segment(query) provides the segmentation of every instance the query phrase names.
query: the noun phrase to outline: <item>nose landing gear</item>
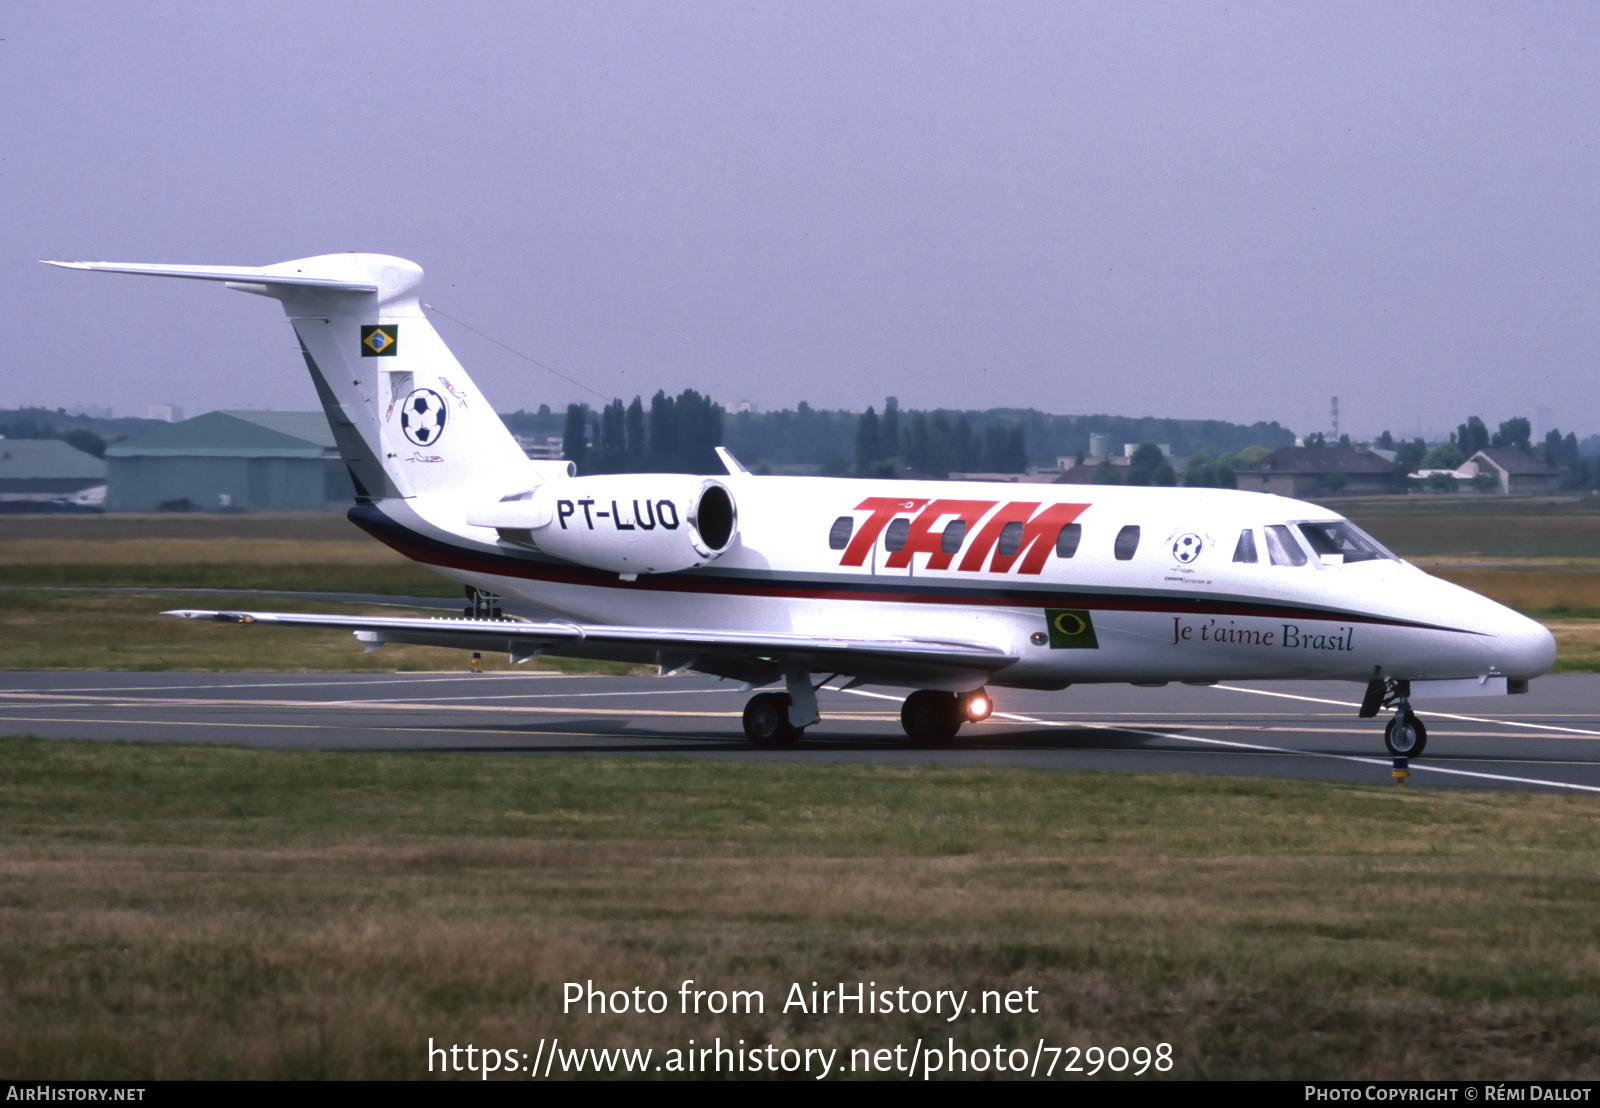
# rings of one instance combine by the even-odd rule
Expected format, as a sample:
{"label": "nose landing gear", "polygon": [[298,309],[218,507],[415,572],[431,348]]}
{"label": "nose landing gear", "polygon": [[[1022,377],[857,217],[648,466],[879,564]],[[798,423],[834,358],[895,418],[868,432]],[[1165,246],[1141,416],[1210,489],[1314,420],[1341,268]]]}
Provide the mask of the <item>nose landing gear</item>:
{"label": "nose landing gear", "polygon": [[1386,726],[1384,737],[1385,745],[1391,755],[1413,758],[1421,756],[1426,743],[1426,728],[1403,701],[1402,707]]}
{"label": "nose landing gear", "polygon": [[1395,707],[1395,715],[1386,726],[1384,736],[1385,745],[1391,755],[1410,758],[1420,757],[1426,745],[1427,734],[1425,726],[1412,711],[1408,699],[1410,690],[1408,681],[1390,678],[1372,680],[1369,684],[1359,714],[1360,718],[1371,718],[1376,716],[1382,707]]}

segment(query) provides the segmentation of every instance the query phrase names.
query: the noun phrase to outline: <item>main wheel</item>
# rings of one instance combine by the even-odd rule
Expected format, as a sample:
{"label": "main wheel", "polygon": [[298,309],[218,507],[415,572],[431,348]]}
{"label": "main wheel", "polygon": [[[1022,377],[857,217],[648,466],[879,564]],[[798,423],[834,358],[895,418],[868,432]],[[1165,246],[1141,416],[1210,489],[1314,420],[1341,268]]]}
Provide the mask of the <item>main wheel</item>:
{"label": "main wheel", "polygon": [[1412,758],[1421,756],[1425,747],[1427,735],[1424,725],[1412,712],[1407,711],[1393,718],[1386,727],[1384,739],[1387,748],[1391,755]]}
{"label": "main wheel", "polygon": [[789,710],[792,700],[787,694],[773,693],[763,693],[751,698],[743,713],[743,728],[748,739],[755,745],[788,745],[798,741],[803,733],[803,728],[794,727],[789,721]]}
{"label": "main wheel", "polygon": [[929,744],[937,744],[947,742],[955,737],[963,721],[962,702],[956,694],[933,690],[919,690],[906,697],[901,710],[901,722],[906,733],[913,741]]}

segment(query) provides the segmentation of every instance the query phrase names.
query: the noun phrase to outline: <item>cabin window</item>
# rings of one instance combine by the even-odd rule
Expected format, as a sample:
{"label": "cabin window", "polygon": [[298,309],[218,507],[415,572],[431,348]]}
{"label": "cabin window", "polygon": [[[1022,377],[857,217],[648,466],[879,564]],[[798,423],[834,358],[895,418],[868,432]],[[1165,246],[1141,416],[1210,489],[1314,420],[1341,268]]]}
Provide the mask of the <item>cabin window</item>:
{"label": "cabin window", "polygon": [[891,521],[885,532],[885,547],[890,552],[897,552],[903,549],[906,543],[910,527],[910,520],[904,517],[899,517]]}
{"label": "cabin window", "polygon": [[1263,528],[1269,553],[1271,564],[1275,566],[1304,566],[1308,559],[1306,553],[1295,540],[1290,528],[1284,525],[1270,525]]}
{"label": "cabin window", "polygon": [[1081,540],[1081,524],[1071,523],[1063,526],[1059,532],[1056,541],[1056,555],[1061,558],[1072,558],[1075,554]]}
{"label": "cabin window", "polygon": [[1253,564],[1258,562],[1257,548],[1253,529],[1244,529],[1240,535],[1232,559],[1236,563],[1249,563]]}
{"label": "cabin window", "polygon": [[955,519],[946,525],[941,536],[941,553],[949,555],[959,553],[965,538],[967,526],[965,519]]}
{"label": "cabin window", "polygon": [[1385,559],[1399,560],[1380,544],[1348,521],[1331,522],[1304,522],[1296,525],[1309,546],[1325,562],[1336,564]]}
{"label": "cabin window", "polygon": [[1117,560],[1126,561],[1131,560],[1134,556],[1139,544],[1141,528],[1135,524],[1122,527],[1116,537],[1114,545],[1114,555]]}
{"label": "cabin window", "polygon": [[1014,557],[1020,549],[1024,533],[1024,526],[1022,522],[1014,521],[1004,524],[999,537],[997,547],[997,552],[1000,557]]}
{"label": "cabin window", "polygon": [[853,516],[845,515],[835,520],[830,528],[828,540],[830,550],[842,550],[847,547],[853,532],[854,520]]}

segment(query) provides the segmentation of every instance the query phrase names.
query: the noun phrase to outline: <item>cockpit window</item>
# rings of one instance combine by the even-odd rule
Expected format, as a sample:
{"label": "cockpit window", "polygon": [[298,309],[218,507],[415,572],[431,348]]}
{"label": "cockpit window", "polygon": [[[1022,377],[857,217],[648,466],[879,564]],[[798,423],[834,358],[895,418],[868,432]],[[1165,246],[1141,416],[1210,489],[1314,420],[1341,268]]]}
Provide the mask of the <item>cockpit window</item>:
{"label": "cockpit window", "polygon": [[897,552],[903,549],[908,537],[910,526],[910,519],[903,517],[899,517],[892,520],[885,531],[885,548],[891,552]]}
{"label": "cockpit window", "polygon": [[1070,523],[1063,526],[1058,534],[1056,542],[1056,555],[1061,558],[1072,558],[1075,554],[1081,540],[1082,528],[1080,524]]}
{"label": "cockpit window", "polygon": [[1291,529],[1285,525],[1270,525],[1263,528],[1271,564],[1275,566],[1304,566],[1308,560],[1306,553],[1294,539]]}
{"label": "cockpit window", "polygon": [[1240,535],[1232,559],[1236,563],[1257,563],[1258,557],[1254,533],[1253,529],[1244,529]]}
{"label": "cockpit window", "polygon": [[829,548],[833,550],[842,550],[847,547],[853,532],[854,520],[852,516],[846,515],[840,517],[833,522],[829,532]]}
{"label": "cockpit window", "polygon": [[1296,525],[1312,550],[1326,561],[1347,563],[1374,560],[1398,560],[1395,556],[1349,521],[1303,522]]}

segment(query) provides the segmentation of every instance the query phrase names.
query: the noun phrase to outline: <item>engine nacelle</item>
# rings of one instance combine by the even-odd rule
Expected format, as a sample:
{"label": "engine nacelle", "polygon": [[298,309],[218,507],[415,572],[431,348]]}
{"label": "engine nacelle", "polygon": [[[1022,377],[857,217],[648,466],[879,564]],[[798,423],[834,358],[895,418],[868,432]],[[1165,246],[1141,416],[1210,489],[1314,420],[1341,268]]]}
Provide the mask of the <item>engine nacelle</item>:
{"label": "engine nacelle", "polygon": [[507,500],[468,515],[470,524],[495,527],[502,540],[533,548],[580,564],[624,574],[675,572],[706,564],[732,548],[738,534],[736,504],[729,489],[714,478],[671,474],[625,474],[551,480],[517,499]]}

